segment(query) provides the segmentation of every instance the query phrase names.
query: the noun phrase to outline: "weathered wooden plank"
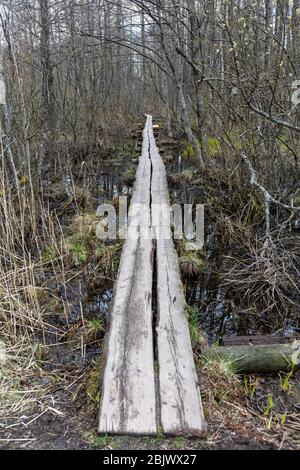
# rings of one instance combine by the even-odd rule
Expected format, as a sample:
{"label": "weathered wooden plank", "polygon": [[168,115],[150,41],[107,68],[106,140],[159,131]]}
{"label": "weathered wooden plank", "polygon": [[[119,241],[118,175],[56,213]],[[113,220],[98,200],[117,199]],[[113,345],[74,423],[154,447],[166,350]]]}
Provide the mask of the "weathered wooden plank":
{"label": "weathered wooden plank", "polygon": [[[157,338],[159,371],[160,419],[163,432],[167,435],[182,435],[199,436],[205,433],[206,427],[197,375],[194,361],[187,317],[185,311],[186,304],[180,274],[178,259],[171,233],[170,223],[163,216],[152,220],[157,240],[157,286],[158,308]],[[149,135],[152,166],[152,217],[159,204],[161,207],[170,206],[165,166],[157,148],[151,125]]]}
{"label": "weathered wooden plank", "polygon": [[[107,355],[103,383],[100,412],[99,433],[154,435],[157,431],[152,327],[153,242],[147,230],[151,228],[157,235],[157,285],[159,316],[157,328],[159,371],[159,384],[160,406],[158,413],[163,430],[168,435],[202,435],[206,429],[196,371],[194,363],[188,323],[185,311],[185,300],[181,281],[177,255],[172,238],[170,221],[161,215],[156,219],[155,214],[157,206],[170,207],[165,168],[157,148],[152,127],[152,118],[148,117],[144,132],[142,155],[137,173],[135,190],[133,195],[129,219],[129,235],[124,245],[118,278],[116,283],[109,335],[107,339]],[[152,218],[150,225],[150,202],[152,198],[151,212]],[[146,225],[146,232],[140,228],[141,224]]]}
{"label": "weathered wooden plank", "polygon": [[[151,237],[143,235],[140,229],[140,224],[149,218],[150,226],[150,202],[151,164],[149,156],[149,128],[152,119],[148,118],[145,128],[142,154],[137,172],[135,189],[132,199],[129,221],[129,233],[123,249],[118,277],[115,287],[114,299],[111,314],[111,322],[106,349],[106,363],[104,371],[100,410],[99,433],[118,434],[152,435],[157,432],[153,349],[152,306],[153,254],[153,245]],[[134,208],[137,203],[142,205]]]}

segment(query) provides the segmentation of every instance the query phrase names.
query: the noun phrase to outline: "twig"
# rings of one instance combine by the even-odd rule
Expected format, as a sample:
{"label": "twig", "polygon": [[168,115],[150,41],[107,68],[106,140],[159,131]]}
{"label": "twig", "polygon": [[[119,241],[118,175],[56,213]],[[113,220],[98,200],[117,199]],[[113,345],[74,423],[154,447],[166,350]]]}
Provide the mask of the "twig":
{"label": "twig", "polygon": [[264,246],[264,252],[266,248],[267,249],[271,240],[271,232],[270,211],[270,204],[272,203],[278,205],[283,208],[288,210],[295,211],[300,211],[300,207],[295,207],[292,205],[288,205],[283,203],[272,197],[270,193],[258,182],[257,174],[250,161],[247,155],[244,152],[240,155],[248,167],[251,177],[250,181],[251,185],[256,187],[263,193],[265,201],[265,206],[266,228],[266,240]]}

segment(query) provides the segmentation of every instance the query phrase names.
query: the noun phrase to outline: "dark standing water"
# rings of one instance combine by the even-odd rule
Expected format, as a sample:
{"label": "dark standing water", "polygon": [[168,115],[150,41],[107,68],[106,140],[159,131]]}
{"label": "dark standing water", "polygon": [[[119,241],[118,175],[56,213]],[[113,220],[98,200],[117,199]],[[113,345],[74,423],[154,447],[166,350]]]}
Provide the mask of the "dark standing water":
{"label": "dark standing water", "polygon": [[[199,311],[199,325],[206,335],[210,343],[219,341],[226,336],[252,335],[262,333],[252,323],[247,321],[246,315],[241,318],[237,311],[232,299],[224,289],[220,280],[220,273],[224,259],[224,254],[213,223],[211,223],[208,216],[206,220],[205,234],[206,238],[204,253],[205,263],[203,271],[197,278],[184,280],[187,304],[194,307]],[[53,324],[58,325],[63,329],[74,330],[74,334],[65,338],[56,332],[51,335],[51,343],[60,344],[51,348],[54,363],[83,365],[90,362],[101,354],[103,345],[101,340],[99,350],[99,338],[103,340],[104,332],[98,335],[95,341],[89,342],[84,336],[82,322],[93,322],[98,319],[106,327],[113,290],[113,281],[108,282],[103,285],[95,284],[94,288],[89,287],[89,267],[82,275],[80,280],[76,279],[68,285],[69,292],[59,293],[68,315],[53,316]],[[132,184],[128,184],[124,178],[124,174],[130,170],[134,175],[138,162],[138,153],[127,156],[119,156],[113,160],[97,162],[90,165],[79,166],[75,175],[76,184],[90,191],[93,196],[93,206],[95,211],[100,204],[115,200],[120,196],[132,196]],[[193,162],[183,158],[179,150],[165,148],[163,157],[166,162],[170,194],[172,203],[191,204],[205,204],[206,198],[199,181],[194,182],[193,167]],[[281,334],[286,335],[294,335],[297,322],[289,318]]]}

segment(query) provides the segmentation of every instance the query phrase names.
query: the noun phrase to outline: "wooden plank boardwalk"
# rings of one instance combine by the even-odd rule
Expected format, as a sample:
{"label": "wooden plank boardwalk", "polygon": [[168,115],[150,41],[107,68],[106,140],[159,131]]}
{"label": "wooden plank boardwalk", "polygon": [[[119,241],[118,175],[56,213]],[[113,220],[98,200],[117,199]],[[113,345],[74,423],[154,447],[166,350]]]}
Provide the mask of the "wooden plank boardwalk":
{"label": "wooden plank boardwalk", "polygon": [[[167,435],[177,435],[200,436],[205,433],[206,427],[192,349],[177,255],[172,238],[170,223],[166,222],[163,217],[153,217],[158,205],[170,207],[165,166],[158,150],[153,132],[152,117],[148,116],[143,135],[142,153],[136,176],[136,183],[129,213],[129,223],[128,236],[123,248],[118,277],[116,282],[111,315],[110,327],[106,342],[106,360],[103,377],[100,409],[99,432],[109,434],[155,435],[160,428]],[[156,253],[158,316],[156,328],[158,360],[158,373],[155,372],[152,301],[154,270],[153,254]]]}

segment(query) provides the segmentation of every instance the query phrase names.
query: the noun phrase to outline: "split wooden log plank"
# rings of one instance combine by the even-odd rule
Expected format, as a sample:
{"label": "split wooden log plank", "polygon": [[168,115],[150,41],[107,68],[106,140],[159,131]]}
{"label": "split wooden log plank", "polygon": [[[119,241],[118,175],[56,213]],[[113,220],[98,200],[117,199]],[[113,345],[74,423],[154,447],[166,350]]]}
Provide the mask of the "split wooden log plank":
{"label": "split wooden log plank", "polygon": [[167,435],[177,435],[200,436],[206,433],[206,426],[202,403],[191,343],[188,321],[185,310],[186,306],[178,261],[178,256],[175,249],[171,231],[170,220],[165,216],[164,209],[168,212],[170,205],[165,166],[157,148],[152,125],[149,129],[150,151],[152,166],[152,227],[156,233],[157,255],[157,287],[158,309],[157,339],[159,372],[160,422],[163,432]]}
{"label": "split wooden log plank", "polygon": [[[141,232],[141,225],[150,231],[150,206],[151,162],[149,156],[149,128],[152,120],[148,117],[144,132],[144,137],[142,153],[136,177],[136,183],[129,214],[128,236],[123,249],[118,276],[115,287],[114,297],[111,314],[111,321],[106,348],[106,362],[104,372],[100,408],[99,433],[115,434],[152,435],[157,434],[154,366],[152,301],[153,263],[153,244],[150,236]],[[145,220],[148,220],[148,227],[145,227]]]}

